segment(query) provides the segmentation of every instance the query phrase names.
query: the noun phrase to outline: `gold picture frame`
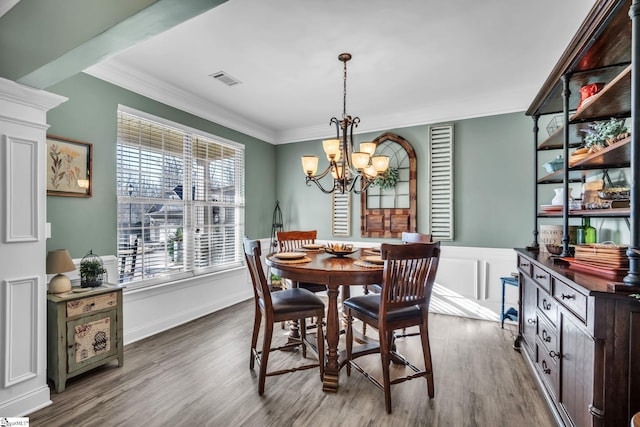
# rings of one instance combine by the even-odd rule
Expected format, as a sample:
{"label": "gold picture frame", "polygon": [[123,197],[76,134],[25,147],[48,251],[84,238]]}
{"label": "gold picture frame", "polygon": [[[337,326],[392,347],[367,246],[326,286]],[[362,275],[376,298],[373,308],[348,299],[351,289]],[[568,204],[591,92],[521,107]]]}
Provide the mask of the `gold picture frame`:
{"label": "gold picture frame", "polygon": [[92,168],[92,144],[84,142],[52,135],[47,135],[46,143],[47,149],[47,170],[46,174],[47,184],[47,196],[92,197],[92,184],[91,180]]}

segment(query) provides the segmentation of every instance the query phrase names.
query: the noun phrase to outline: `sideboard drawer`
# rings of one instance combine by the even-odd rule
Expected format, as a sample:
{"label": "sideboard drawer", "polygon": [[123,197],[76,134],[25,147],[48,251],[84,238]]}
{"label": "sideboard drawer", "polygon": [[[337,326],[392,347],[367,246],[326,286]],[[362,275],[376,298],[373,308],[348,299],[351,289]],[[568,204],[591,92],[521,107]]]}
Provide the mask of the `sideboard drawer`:
{"label": "sideboard drawer", "polygon": [[531,277],[531,273],[532,265],[530,261],[525,258],[519,256],[518,259],[518,268],[525,274]]}
{"label": "sideboard drawer", "polygon": [[579,292],[567,284],[555,278],[554,279],[554,286],[553,295],[563,306],[567,308],[584,322],[586,322],[587,302],[587,296]]}
{"label": "sideboard drawer", "polygon": [[67,316],[72,317],[110,308],[115,308],[117,304],[118,293],[114,292],[89,297],[71,300],[66,303]]}
{"label": "sideboard drawer", "polygon": [[559,389],[559,377],[558,366],[554,358],[550,356],[548,351],[546,351],[544,347],[537,346],[538,354],[538,359],[537,366],[542,375],[541,376],[543,380],[547,385],[547,389],[557,398]]}
{"label": "sideboard drawer", "polygon": [[[539,340],[542,344],[542,348],[540,350],[547,354],[551,351],[557,352],[558,344],[557,332],[554,327],[553,327],[545,320],[544,316],[539,316],[537,324],[537,335]],[[555,358],[554,361],[555,364]]]}
{"label": "sideboard drawer", "polygon": [[537,297],[537,306],[540,312],[542,312],[554,327],[557,323],[557,301],[546,292],[543,290],[538,288]]}
{"label": "sideboard drawer", "polygon": [[548,292],[550,292],[550,283],[551,277],[549,273],[536,265],[534,265],[532,271],[533,269],[533,274],[532,278],[541,286]]}

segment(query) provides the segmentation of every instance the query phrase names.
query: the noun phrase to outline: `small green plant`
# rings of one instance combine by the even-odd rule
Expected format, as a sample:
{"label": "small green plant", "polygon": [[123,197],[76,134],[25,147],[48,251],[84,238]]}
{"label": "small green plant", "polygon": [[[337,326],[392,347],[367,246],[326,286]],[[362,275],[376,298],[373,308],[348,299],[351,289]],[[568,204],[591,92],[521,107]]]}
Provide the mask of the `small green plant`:
{"label": "small green plant", "polygon": [[626,134],[628,128],[624,125],[625,121],[622,119],[618,119],[612,118],[608,121],[590,123],[587,129],[583,130],[586,134],[584,138],[584,143],[585,147],[590,149],[591,153],[599,150],[615,142],[619,135]]}
{"label": "small green plant", "polygon": [[383,174],[376,177],[373,182],[373,185],[377,186],[382,189],[390,189],[395,187],[399,178],[399,173],[397,168],[393,167],[389,167]]}
{"label": "small green plant", "polygon": [[102,280],[102,274],[106,273],[107,271],[102,264],[98,259],[90,259],[81,261],[80,269],[81,283],[85,286],[90,286],[94,284],[101,284]]}

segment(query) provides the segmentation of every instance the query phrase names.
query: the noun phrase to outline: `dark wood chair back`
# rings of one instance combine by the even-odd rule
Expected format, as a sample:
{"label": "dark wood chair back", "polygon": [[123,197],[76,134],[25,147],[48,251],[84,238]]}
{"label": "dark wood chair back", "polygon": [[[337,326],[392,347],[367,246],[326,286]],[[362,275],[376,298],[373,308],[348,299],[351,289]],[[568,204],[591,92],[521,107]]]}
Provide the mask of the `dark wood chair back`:
{"label": "dark wood chair back", "polygon": [[314,244],[317,234],[317,230],[310,230],[306,231],[276,231],[276,238],[278,242],[278,247],[280,252],[292,251],[306,244]]}
{"label": "dark wood chair back", "polygon": [[[310,230],[306,231],[276,231],[276,238],[278,242],[279,252],[285,252],[299,250],[303,245],[310,244],[314,244],[317,234],[317,230]],[[326,286],[319,284],[302,282],[298,282],[297,286],[315,293],[318,292],[322,292],[326,290]]]}
{"label": "dark wood chair back", "polygon": [[440,242],[435,243],[417,243],[402,245],[381,244],[381,257],[385,262],[381,297],[380,312],[381,318],[390,310],[406,307],[417,306],[423,306],[424,311],[428,308],[438,266],[440,253]]}
{"label": "dark wood chair back", "polygon": [[402,242],[407,243],[432,243],[433,241],[432,235],[428,234],[407,232],[402,232]]}
{"label": "dark wood chair back", "polygon": [[271,305],[271,294],[262,265],[261,258],[261,245],[259,240],[250,240],[246,238],[244,240],[244,245],[245,257],[252,281],[254,294],[257,304],[259,300],[263,300],[265,306],[270,307]]}

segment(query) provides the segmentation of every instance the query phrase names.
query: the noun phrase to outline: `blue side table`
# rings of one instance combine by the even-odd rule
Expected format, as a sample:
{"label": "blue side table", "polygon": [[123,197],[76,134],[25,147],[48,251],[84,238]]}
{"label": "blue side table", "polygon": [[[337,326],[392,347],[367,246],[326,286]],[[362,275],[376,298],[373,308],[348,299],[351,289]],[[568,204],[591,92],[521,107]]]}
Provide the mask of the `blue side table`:
{"label": "blue side table", "polygon": [[519,286],[519,282],[517,277],[510,276],[508,277],[502,277],[500,278],[502,285],[502,293],[501,316],[501,328],[504,328],[504,323],[505,319],[513,320],[513,321],[517,320],[518,316],[518,311],[514,308],[509,308],[505,313],[505,286],[509,285],[517,287]]}

